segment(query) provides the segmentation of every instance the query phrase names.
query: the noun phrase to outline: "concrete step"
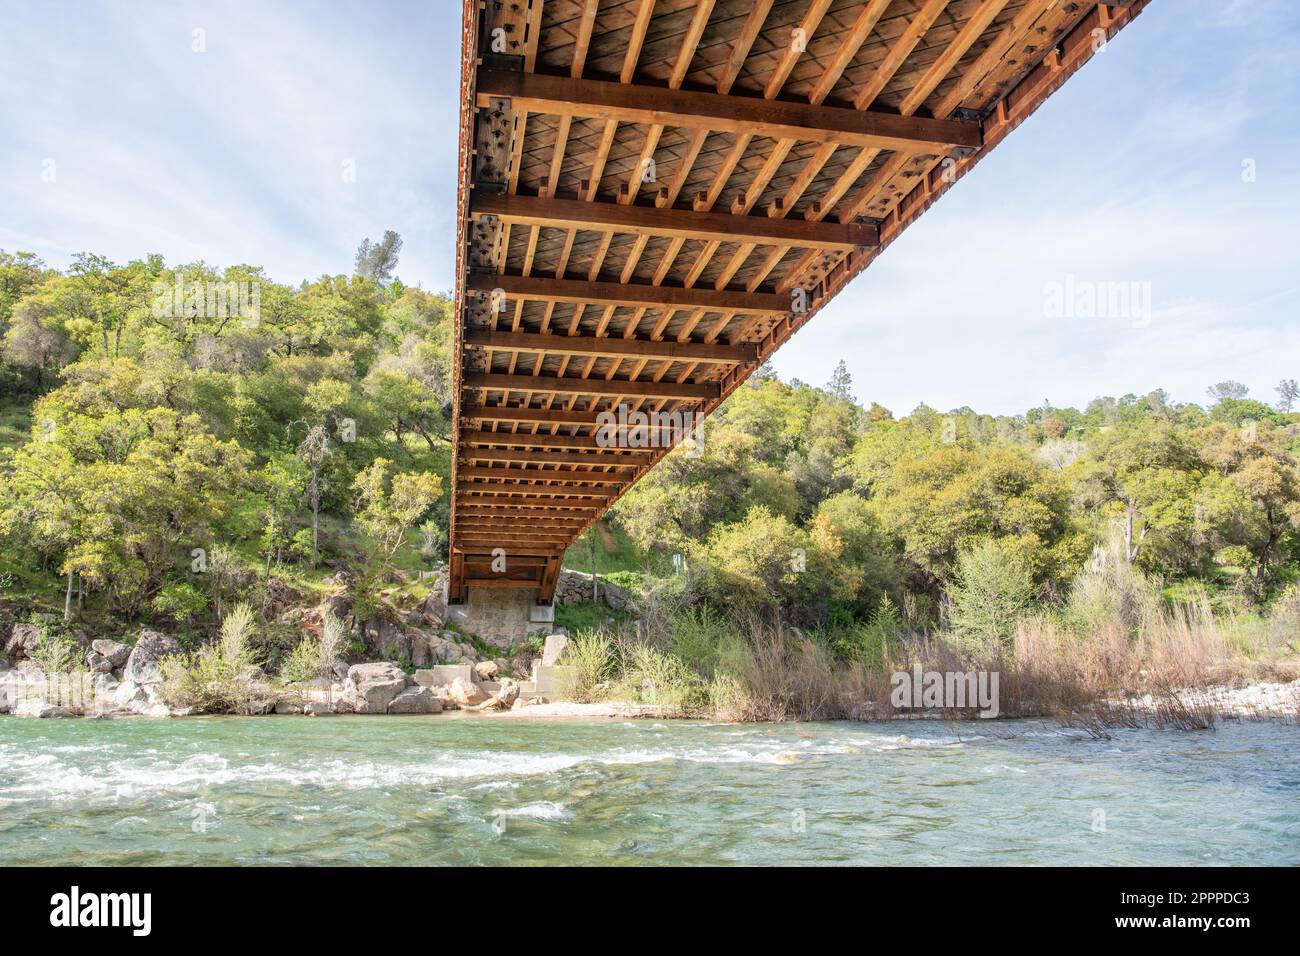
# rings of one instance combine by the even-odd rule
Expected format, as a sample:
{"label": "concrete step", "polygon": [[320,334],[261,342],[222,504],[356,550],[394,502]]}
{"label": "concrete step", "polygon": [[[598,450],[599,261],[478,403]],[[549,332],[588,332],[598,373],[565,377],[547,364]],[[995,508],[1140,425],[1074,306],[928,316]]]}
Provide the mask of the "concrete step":
{"label": "concrete step", "polygon": [[549,696],[567,693],[571,689],[572,673],[572,667],[565,665],[545,665],[534,662],[531,683],[533,687],[532,693],[544,694]]}

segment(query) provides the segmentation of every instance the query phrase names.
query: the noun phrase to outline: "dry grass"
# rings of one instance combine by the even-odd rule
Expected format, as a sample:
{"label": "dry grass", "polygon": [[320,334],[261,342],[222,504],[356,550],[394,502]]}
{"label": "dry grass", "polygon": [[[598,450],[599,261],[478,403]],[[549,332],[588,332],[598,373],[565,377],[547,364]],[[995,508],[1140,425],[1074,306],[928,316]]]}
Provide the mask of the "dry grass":
{"label": "dry grass", "polygon": [[[597,682],[636,697],[649,693],[672,701],[674,713],[741,721],[776,721],[842,719],[875,720],[922,716],[962,719],[979,715],[975,707],[941,710],[900,709],[891,703],[892,675],[915,668],[944,673],[997,672],[999,717],[1051,717],[1101,738],[1117,727],[1154,726],[1192,730],[1213,728],[1220,717],[1207,688],[1261,680],[1291,681],[1300,673],[1291,629],[1255,615],[1215,614],[1205,596],[1173,607],[1144,595],[1106,602],[1104,589],[1095,587],[1088,597],[1099,607],[1116,609],[1085,621],[1076,614],[1040,612],[1022,617],[1008,644],[979,655],[946,635],[903,625],[868,664],[844,661],[830,640],[810,639],[795,629],[753,617],[727,621],[660,606],[639,625],[576,642],[586,696]],[[1130,581],[1124,585],[1132,593],[1141,585]]]}

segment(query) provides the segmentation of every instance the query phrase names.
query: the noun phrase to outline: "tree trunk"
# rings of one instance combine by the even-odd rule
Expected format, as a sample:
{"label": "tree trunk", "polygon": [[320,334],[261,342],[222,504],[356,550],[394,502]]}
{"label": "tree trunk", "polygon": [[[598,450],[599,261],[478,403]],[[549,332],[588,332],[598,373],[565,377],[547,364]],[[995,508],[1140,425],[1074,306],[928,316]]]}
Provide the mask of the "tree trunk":
{"label": "tree trunk", "polygon": [[65,593],[65,605],[63,618],[65,622],[70,620],[71,612],[71,603],[73,590],[74,574],[70,569],[67,576],[67,583]]}

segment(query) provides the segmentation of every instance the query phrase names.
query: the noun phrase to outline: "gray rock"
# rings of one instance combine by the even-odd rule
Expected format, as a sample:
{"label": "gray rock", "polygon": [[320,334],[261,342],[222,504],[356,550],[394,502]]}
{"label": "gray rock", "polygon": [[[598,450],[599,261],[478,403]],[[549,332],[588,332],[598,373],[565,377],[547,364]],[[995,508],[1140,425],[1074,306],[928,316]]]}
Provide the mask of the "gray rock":
{"label": "gray rock", "polygon": [[115,688],[111,696],[111,700],[114,706],[121,709],[130,709],[135,703],[147,703],[148,699],[143,687],[133,681],[125,681]]}
{"label": "gray rock", "polygon": [[565,633],[554,633],[547,637],[543,648],[542,661],[542,666],[555,666],[569,645],[569,639]]}
{"label": "gray rock", "polygon": [[336,712],[335,707],[324,702],[316,701],[310,701],[303,707],[303,713],[307,716],[311,717],[332,715]]}
{"label": "gray rock", "polygon": [[301,702],[295,699],[289,698],[282,698],[277,700],[274,706],[274,713],[278,715],[297,715],[304,713],[304,708]]}
{"label": "gray rock", "polygon": [[182,649],[174,639],[157,631],[145,630],[140,635],[130,654],[123,670],[123,683],[132,682],[139,684],[158,684],[163,678],[157,662],[164,657],[180,653]]}
{"label": "gray rock", "polygon": [[31,656],[38,649],[41,635],[40,627],[31,623],[19,623],[14,625],[3,649],[4,656],[14,661],[18,661]]}
{"label": "gray rock", "polygon": [[415,686],[407,689],[398,694],[388,705],[387,714],[429,714],[440,713],[442,709],[441,703],[429,688],[420,686]]}
{"label": "gray rock", "polygon": [[65,718],[73,716],[63,708],[37,700],[28,700],[20,703],[12,709],[12,715],[17,717],[38,718],[48,719],[53,718]]}
{"label": "gray rock", "polygon": [[172,716],[172,712],[165,704],[159,703],[136,702],[131,707],[131,711],[138,716],[154,718],[166,718]]}
{"label": "gray rock", "polygon": [[104,656],[92,650],[87,655],[87,664],[91,672],[97,674],[109,674],[114,669],[112,663]]}
{"label": "gray rock", "polygon": [[471,682],[467,682],[458,676],[449,687],[449,694],[452,700],[463,706],[474,706],[486,700],[486,695],[478,685]]}
{"label": "gray rock", "polygon": [[108,699],[116,692],[120,685],[118,679],[111,674],[99,674],[94,678],[93,689],[97,700]]}
{"label": "gray rock", "polygon": [[501,683],[500,687],[494,696],[504,707],[509,707],[519,698],[520,688],[516,682],[509,678],[504,678]]}
{"label": "gray rock", "polygon": [[376,662],[353,665],[348,672],[348,678],[355,686],[355,713],[385,713],[390,702],[407,687],[408,680],[406,674],[392,662]]}
{"label": "gray rock", "polygon": [[91,641],[91,646],[94,651],[108,660],[111,664],[111,670],[121,669],[127,662],[132,650],[130,646],[120,642],[104,639],[99,639]]}
{"label": "gray rock", "polygon": [[430,666],[438,661],[434,642],[438,640],[419,630],[412,629],[408,635],[410,650],[410,660],[416,668],[422,668]]}
{"label": "gray rock", "polygon": [[496,662],[492,661],[483,661],[475,664],[473,670],[476,679],[480,681],[491,681],[497,678],[500,669]]}
{"label": "gray rock", "polygon": [[9,713],[10,705],[7,688],[3,687],[0,687],[0,714],[5,714]]}

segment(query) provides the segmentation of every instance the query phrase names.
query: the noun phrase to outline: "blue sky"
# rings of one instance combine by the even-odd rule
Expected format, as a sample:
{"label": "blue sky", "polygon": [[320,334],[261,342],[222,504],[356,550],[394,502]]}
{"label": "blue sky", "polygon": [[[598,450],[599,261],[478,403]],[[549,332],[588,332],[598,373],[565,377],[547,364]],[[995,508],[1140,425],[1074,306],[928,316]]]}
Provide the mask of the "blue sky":
{"label": "blue sky", "polygon": [[[1042,403],[1082,405],[1095,396],[1165,388],[1181,401],[1199,401],[1214,380],[1238,378],[1268,401],[1279,378],[1300,378],[1300,4],[1279,0],[1155,0],[1138,20],[889,249],[878,262],[776,355],[780,373],[823,384],[841,357],[848,362],[858,396],[904,412],[919,403],[1011,414]],[[169,262],[256,263],[281,282],[349,271],[359,239],[395,228],[405,241],[399,273],[409,283],[445,290],[452,285],[460,5],[456,2],[120,2],[41,4],[3,0],[0,60],[0,248],[31,250],[61,269],[82,249],[123,261],[160,251]],[[1150,319],[1048,317],[1044,289],[1068,277],[1079,283],[1137,283],[1151,293]],[[1254,182],[1242,181],[1245,162],[1253,163]]]}

